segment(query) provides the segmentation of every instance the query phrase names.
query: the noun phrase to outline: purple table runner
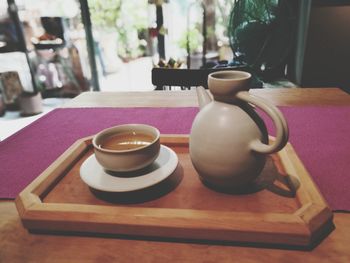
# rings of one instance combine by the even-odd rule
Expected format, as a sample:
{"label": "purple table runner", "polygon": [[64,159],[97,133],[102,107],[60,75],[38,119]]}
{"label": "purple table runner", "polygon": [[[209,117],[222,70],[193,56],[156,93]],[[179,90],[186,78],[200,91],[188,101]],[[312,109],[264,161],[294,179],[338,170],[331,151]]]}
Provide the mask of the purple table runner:
{"label": "purple table runner", "polygon": [[[115,125],[127,123],[143,123],[152,125],[159,128],[160,132],[164,134],[188,134],[198,109],[191,107],[185,108],[87,108],[57,109],[49,113],[0,143],[0,198],[13,198],[44,170],[77,139],[94,134],[102,129]],[[350,106],[334,107],[308,107],[280,107],[288,122],[290,130],[290,141],[329,204],[333,210],[350,210],[350,180],[349,176],[350,166]],[[267,127],[272,128],[271,122],[267,119]]]}

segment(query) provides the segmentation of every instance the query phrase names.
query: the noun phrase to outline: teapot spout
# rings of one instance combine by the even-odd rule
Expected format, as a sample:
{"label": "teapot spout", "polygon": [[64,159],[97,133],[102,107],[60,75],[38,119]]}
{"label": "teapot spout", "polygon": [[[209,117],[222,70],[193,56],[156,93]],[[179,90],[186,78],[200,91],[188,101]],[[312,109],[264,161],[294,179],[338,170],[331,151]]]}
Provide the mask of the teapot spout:
{"label": "teapot spout", "polygon": [[196,88],[196,91],[199,104],[200,109],[201,109],[205,106],[212,101],[212,99],[207,92],[202,86],[200,86]]}

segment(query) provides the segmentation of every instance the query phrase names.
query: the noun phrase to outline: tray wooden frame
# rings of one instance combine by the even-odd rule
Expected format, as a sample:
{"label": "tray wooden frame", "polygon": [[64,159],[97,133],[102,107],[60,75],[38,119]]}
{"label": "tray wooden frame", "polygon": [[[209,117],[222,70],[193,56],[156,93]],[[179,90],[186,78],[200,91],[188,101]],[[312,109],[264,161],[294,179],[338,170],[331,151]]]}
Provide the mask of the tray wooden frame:
{"label": "tray wooden frame", "polygon": [[[248,242],[300,246],[304,247],[313,245],[323,235],[324,230],[332,223],[333,214],[289,142],[278,154],[282,167],[286,173],[299,179],[300,183],[295,196],[301,207],[292,213],[287,213],[216,211],[181,209],[117,206],[112,206],[59,203],[45,203],[41,198],[57,184],[74,162],[84,153],[91,143],[92,136],[77,141],[17,196],[15,203],[24,227],[31,231],[54,231],[90,233],[115,234],[150,237],[173,238],[196,240]],[[166,141],[167,145],[188,144],[188,136],[171,135],[162,137],[162,144]]]}

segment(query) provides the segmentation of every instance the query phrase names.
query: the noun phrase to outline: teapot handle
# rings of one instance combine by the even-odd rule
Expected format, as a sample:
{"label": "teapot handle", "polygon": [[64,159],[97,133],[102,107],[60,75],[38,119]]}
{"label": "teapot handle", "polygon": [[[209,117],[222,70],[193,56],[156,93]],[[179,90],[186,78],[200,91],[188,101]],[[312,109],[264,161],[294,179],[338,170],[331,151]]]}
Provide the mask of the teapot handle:
{"label": "teapot handle", "polygon": [[261,109],[270,116],[274,123],[276,130],[276,139],[272,144],[268,145],[263,143],[259,140],[254,140],[251,144],[251,149],[259,153],[270,154],[276,152],[280,150],[285,146],[288,141],[289,131],[287,123],[284,117],[281,112],[278,108],[267,101],[259,97],[252,95],[246,91],[241,91],[236,94],[236,97],[241,100],[255,105]]}

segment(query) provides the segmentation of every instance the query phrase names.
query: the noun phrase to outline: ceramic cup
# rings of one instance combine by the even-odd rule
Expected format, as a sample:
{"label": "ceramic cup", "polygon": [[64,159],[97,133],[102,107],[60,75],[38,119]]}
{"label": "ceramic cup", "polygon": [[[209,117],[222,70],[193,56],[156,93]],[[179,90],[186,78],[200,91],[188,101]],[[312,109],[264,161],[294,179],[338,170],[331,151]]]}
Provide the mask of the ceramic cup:
{"label": "ceramic cup", "polygon": [[41,93],[37,92],[39,93],[34,94],[28,93],[22,93],[20,97],[19,98],[19,104],[22,116],[29,116],[39,114],[43,112],[43,105]]}
{"label": "ceramic cup", "polygon": [[220,71],[212,73],[208,75],[208,86],[210,91],[216,99],[235,97],[233,96],[240,91],[249,90],[250,86],[251,78],[251,74],[247,72],[241,71],[229,70],[231,71]]}
{"label": "ceramic cup", "polygon": [[[95,135],[92,141],[96,159],[104,169],[116,172],[128,172],[141,169],[153,163],[159,154],[160,148],[160,133],[158,129],[149,125],[139,124],[128,124],[111,127],[104,130]],[[108,143],[116,141],[113,147]],[[131,144],[130,148],[127,146]]]}

